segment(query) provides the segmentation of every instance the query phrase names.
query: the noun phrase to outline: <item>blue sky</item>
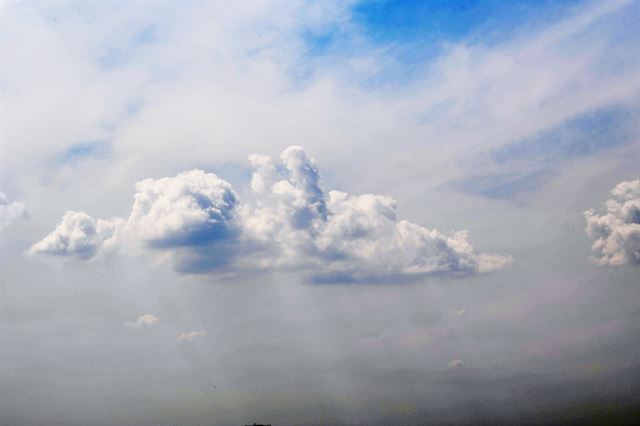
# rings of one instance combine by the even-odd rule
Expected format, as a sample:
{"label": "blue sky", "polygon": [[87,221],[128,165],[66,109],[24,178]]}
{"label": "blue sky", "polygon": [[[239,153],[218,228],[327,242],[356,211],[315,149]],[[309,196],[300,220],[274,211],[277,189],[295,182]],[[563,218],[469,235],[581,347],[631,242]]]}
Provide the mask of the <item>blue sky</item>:
{"label": "blue sky", "polygon": [[511,2],[497,1],[439,1],[369,1],[356,4],[353,12],[356,24],[364,27],[367,35],[378,42],[419,42],[433,44],[447,42],[455,42],[466,39],[487,43],[503,41],[523,26],[538,22],[542,19],[561,18],[570,10],[580,5],[581,1],[515,1]]}
{"label": "blue sky", "polygon": [[2,292],[0,424],[329,424],[339,425],[438,422],[473,423],[480,411],[495,423],[536,424],[570,411],[585,414],[584,405],[610,407],[623,419],[638,405],[638,222],[638,36],[637,4],[627,1],[458,1],[278,2],[2,3],[2,179],[0,186]]}
{"label": "blue sky", "polygon": [[[364,38],[373,45],[390,46],[394,55],[403,65],[399,72],[408,74],[409,79],[416,76],[412,74],[413,66],[427,63],[452,44],[463,42],[473,44],[490,45],[506,41],[540,24],[565,17],[585,2],[573,1],[417,1],[374,0],[355,3],[351,10],[351,24],[360,29]],[[330,50],[358,49],[350,43],[354,41],[338,27],[334,26],[320,32],[309,32],[304,34],[309,50],[309,54],[313,56],[327,54]]]}

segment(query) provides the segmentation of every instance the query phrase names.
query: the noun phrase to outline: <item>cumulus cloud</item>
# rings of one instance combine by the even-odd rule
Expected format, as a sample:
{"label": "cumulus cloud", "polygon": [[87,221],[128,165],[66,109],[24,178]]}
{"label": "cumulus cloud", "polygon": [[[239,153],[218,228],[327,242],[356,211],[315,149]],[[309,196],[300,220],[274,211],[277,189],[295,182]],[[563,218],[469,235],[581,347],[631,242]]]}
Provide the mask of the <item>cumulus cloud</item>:
{"label": "cumulus cloud", "polygon": [[2,227],[6,227],[12,223],[17,219],[26,217],[27,213],[25,205],[21,202],[17,201],[9,202],[8,198],[4,192],[0,191],[0,223]]}
{"label": "cumulus cloud", "polygon": [[212,173],[208,173],[198,170],[193,170],[180,173],[174,177],[167,177],[155,180],[147,179],[137,183],[132,210],[122,229],[122,242],[133,242],[157,253],[163,258],[177,271],[183,273],[202,273],[228,266],[232,263],[238,238],[238,222],[235,218],[239,203],[239,199],[229,183]]}
{"label": "cumulus cloud", "polygon": [[459,359],[454,359],[449,362],[448,365],[449,368],[460,368],[464,366],[463,360]]}
{"label": "cumulus cloud", "polygon": [[[212,174],[197,170],[192,170],[170,177],[155,180],[149,179],[138,182],[131,213],[127,219],[115,218],[108,220],[96,220],[82,212],[67,212],[59,226],[45,238],[31,247],[29,254],[46,254],[89,259],[108,248],[114,248],[130,242],[138,243],[148,249],[164,250],[171,255],[170,260],[178,270],[187,269],[193,264],[198,247],[209,247],[217,241],[227,245],[234,237],[231,222],[237,198],[229,183]],[[180,263],[183,256],[182,248],[189,248],[189,265],[185,266]],[[209,263],[215,264],[215,259],[209,259]]]}
{"label": "cumulus cloud", "polygon": [[129,219],[95,220],[82,213],[68,212],[57,229],[31,248],[31,252],[74,256],[83,259],[92,258],[102,246],[128,241],[135,241],[167,258],[177,271],[194,273],[216,270],[257,270],[266,268],[307,269],[318,281],[364,281],[413,278],[431,274],[461,275],[490,272],[506,267],[512,261],[509,256],[478,253],[471,244],[466,231],[455,232],[449,235],[397,218],[395,201],[389,197],[371,194],[353,195],[338,191],[325,192],[321,186],[319,169],[302,147],[291,146],[282,153],[279,164],[274,163],[269,157],[255,154],[249,157],[254,170],[251,179],[252,201],[242,204],[229,183],[213,174],[195,170],[156,180],[148,179],[137,183],[133,207]]}
{"label": "cumulus cloud", "polygon": [[297,267],[303,265],[316,270],[316,277],[321,280],[366,280],[418,276],[433,274],[464,274],[495,271],[508,265],[511,260],[508,256],[477,253],[470,243],[466,231],[455,232],[449,236],[396,217],[396,203],[392,198],[375,194],[353,195],[338,191],[324,192],[320,185],[320,176],[317,166],[301,147],[292,146],[281,154],[281,167],[273,163],[268,156],[250,156],[253,166],[252,185],[257,201],[256,205],[245,210],[243,219],[244,235],[269,247],[260,260],[266,264],[272,263]]}
{"label": "cumulus cloud", "polygon": [[615,186],[610,193],[614,196],[603,204],[601,214],[592,209],[585,211],[584,215],[587,223],[586,231],[589,237],[595,239],[592,248],[595,260],[602,265],[640,264],[640,179],[631,181],[624,181]]}
{"label": "cumulus cloud", "polygon": [[115,244],[116,236],[116,229],[121,225],[122,220],[117,218],[110,220],[96,220],[85,213],[81,212],[67,211],[58,227],[43,239],[35,244],[28,251],[29,255],[44,254],[60,256],[70,256],[85,260],[89,259],[96,255],[99,249],[109,247]]}
{"label": "cumulus cloud", "polygon": [[207,336],[208,332],[205,330],[201,330],[199,331],[193,331],[185,333],[180,334],[178,338],[178,340],[183,341],[190,341]]}
{"label": "cumulus cloud", "polygon": [[129,326],[137,328],[141,328],[143,327],[152,325],[158,322],[159,320],[157,317],[151,314],[145,314],[140,316],[133,321],[127,322],[126,325]]}
{"label": "cumulus cloud", "polygon": [[147,179],[137,183],[133,206],[126,227],[148,245],[161,248],[206,245],[212,241],[228,238],[230,233],[229,223],[238,199],[230,184],[215,175],[198,170],[193,170],[181,173],[174,177],[161,178],[157,180]]}

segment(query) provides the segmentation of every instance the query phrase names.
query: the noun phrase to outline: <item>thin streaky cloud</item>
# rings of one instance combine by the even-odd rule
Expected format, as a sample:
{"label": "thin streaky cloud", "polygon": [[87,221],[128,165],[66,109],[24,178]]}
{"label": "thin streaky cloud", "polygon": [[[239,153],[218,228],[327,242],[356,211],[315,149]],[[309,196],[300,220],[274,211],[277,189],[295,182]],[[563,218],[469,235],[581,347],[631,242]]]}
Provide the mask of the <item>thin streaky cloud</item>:
{"label": "thin streaky cloud", "polygon": [[206,330],[198,330],[200,331],[195,331],[187,332],[183,333],[178,336],[178,340],[183,341],[191,341],[205,337],[209,334]]}

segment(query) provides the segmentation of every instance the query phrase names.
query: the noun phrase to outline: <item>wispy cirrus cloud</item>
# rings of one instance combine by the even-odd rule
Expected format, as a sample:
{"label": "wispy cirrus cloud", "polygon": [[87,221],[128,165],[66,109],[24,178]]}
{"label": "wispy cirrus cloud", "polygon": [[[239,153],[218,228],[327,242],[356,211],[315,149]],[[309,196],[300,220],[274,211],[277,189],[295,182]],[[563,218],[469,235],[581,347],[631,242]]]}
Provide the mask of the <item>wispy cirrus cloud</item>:
{"label": "wispy cirrus cloud", "polygon": [[205,330],[200,330],[198,331],[194,331],[182,333],[179,335],[178,340],[183,341],[191,341],[199,339],[207,336],[208,332]]}
{"label": "wispy cirrus cloud", "polygon": [[[378,167],[396,167],[400,161],[407,173],[422,174],[429,170],[430,185],[473,179],[473,175],[490,176],[531,170],[541,159],[525,157],[526,168],[512,159],[497,165],[489,154],[504,147],[535,153],[537,145],[547,146],[554,155],[551,131],[588,117],[605,108],[621,111],[637,104],[635,52],[634,26],[626,25],[632,2],[614,1],[565,8],[562,18],[516,32],[514,38],[489,40],[460,36],[453,41],[439,41],[437,53],[412,62],[410,78],[398,78],[397,69],[407,69],[402,58],[408,43],[413,50],[429,48],[402,40],[370,39],[358,16],[367,5],[343,3],[301,3],[293,7],[253,4],[224,5],[204,3],[185,9],[141,4],[123,7],[120,20],[97,4],[72,14],[62,9],[11,5],[7,8],[6,57],[12,61],[5,78],[16,90],[6,93],[7,121],[5,130],[11,173],[36,169],[46,159],[68,156],[89,141],[105,141],[110,155],[100,157],[108,175],[135,179],[187,169],[199,160],[239,161],[247,153],[262,149],[256,141],[271,140],[276,150],[304,139],[304,145],[323,159],[346,160],[353,151],[363,154],[365,159],[386,158]],[[332,42],[310,59],[309,50],[325,35],[332,35]],[[91,36],[78,40],[73,33],[88,33],[87,15],[106,16],[91,25]],[[618,143],[603,139],[585,144],[599,150]],[[46,64],[51,79],[33,72],[33,64]],[[512,193],[508,188],[488,189],[489,196],[504,197]],[[579,155],[585,143],[577,140],[578,147],[568,147],[562,155]],[[41,117],[41,126],[27,126],[33,113]],[[514,177],[513,186],[530,189]],[[71,168],[81,166],[82,161],[64,163]],[[65,20],[62,26],[49,25],[55,19]],[[402,157],[409,150],[415,153],[413,160]],[[173,168],[161,160],[171,158]]]}

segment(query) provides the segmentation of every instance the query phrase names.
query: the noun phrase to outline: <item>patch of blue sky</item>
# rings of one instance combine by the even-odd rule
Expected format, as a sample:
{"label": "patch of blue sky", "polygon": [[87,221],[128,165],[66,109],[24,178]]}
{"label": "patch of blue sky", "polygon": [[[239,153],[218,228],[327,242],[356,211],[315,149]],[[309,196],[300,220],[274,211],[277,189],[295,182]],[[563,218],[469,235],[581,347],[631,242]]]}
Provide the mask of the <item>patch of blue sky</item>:
{"label": "patch of blue sky", "polygon": [[493,152],[492,159],[498,163],[504,163],[512,161],[526,162],[541,161],[550,166],[553,162],[578,157],[582,157],[629,142],[633,139],[637,114],[637,110],[620,106],[614,106],[608,108],[596,110],[573,118],[554,128],[542,131],[533,136],[507,145]]}
{"label": "patch of blue sky", "polygon": [[111,48],[106,48],[98,59],[98,64],[100,68],[106,70],[116,68],[124,64],[128,55],[128,53],[126,49],[122,47],[115,47]]}
{"label": "patch of blue sky", "polygon": [[448,186],[462,192],[494,199],[509,199],[519,195],[534,192],[543,184],[546,178],[554,173],[563,162],[576,158],[588,156],[619,145],[633,142],[635,133],[637,110],[620,106],[613,106],[577,116],[554,128],[542,131],[535,135],[512,143],[492,152],[490,156],[491,160],[508,171],[494,174],[475,175],[449,182]]}
{"label": "patch of blue sky", "polygon": [[103,69],[112,69],[126,64],[133,56],[137,49],[143,48],[147,45],[154,43],[159,40],[157,30],[154,25],[147,25],[133,32],[131,36],[121,43],[116,46],[109,47],[105,47],[98,59],[98,65]]}
{"label": "patch of blue sky", "polygon": [[131,40],[131,44],[138,44],[153,43],[157,41],[158,37],[157,28],[153,25],[146,25],[134,34]]}
{"label": "patch of blue sky", "polygon": [[111,145],[109,141],[103,140],[99,140],[97,141],[78,143],[71,146],[58,156],[58,161],[64,164],[73,163],[83,159],[89,159],[91,158],[95,159],[106,158],[111,154]]}
{"label": "patch of blue sky", "polygon": [[500,0],[373,0],[356,3],[351,13],[355,21],[364,31],[370,39],[382,43],[395,42],[433,44],[444,42],[455,42],[468,39],[489,44],[501,41],[523,27],[538,23],[542,20],[557,19],[573,11],[575,7],[587,2],[576,0],[514,0],[510,1]]}
{"label": "patch of blue sky", "polygon": [[[248,161],[241,161],[237,162],[211,163],[198,162],[191,164],[189,168],[201,170],[207,173],[212,173],[229,182],[236,191],[240,191],[250,183],[253,170]],[[175,174],[179,173],[183,171],[183,169],[176,169]]]}
{"label": "patch of blue sky", "polygon": [[529,193],[535,191],[543,182],[548,173],[544,170],[535,170],[522,173],[520,172],[512,172],[495,174],[479,175],[463,179],[450,182],[447,186],[459,191],[470,194],[477,195],[493,199],[509,199],[523,193]]}
{"label": "patch of blue sky", "polygon": [[339,60],[357,56],[363,48],[371,49],[382,48],[389,60],[378,71],[355,83],[367,87],[405,84],[424,75],[424,66],[437,59],[450,45],[458,43],[491,45],[505,41],[529,30],[533,30],[566,16],[587,2],[575,0],[520,0],[516,1],[492,0],[373,0],[356,2],[351,9],[352,22],[363,39],[354,39],[352,34],[342,32],[338,26],[326,28],[324,32],[309,32],[300,34],[307,48],[303,63],[293,71],[295,77],[303,81],[314,73],[314,67],[330,56],[332,66],[339,66]]}
{"label": "patch of blue sky", "polygon": [[319,56],[329,52],[331,48],[339,39],[338,32],[334,29],[329,31],[320,33],[312,32],[304,32],[301,36],[307,48],[306,53],[311,56]]}
{"label": "patch of blue sky", "polygon": [[335,66],[336,62],[353,56],[355,49],[353,41],[350,37],[335,26],[330,26],[322,30],[306,31],[297,34],[304,46],[300,59],[291,64],[287,74],[292,78],[293,88],[298,88],[308,83],[318,68],[327,64],[327,59],[330,58],[330,64]]}
{"label": "patch of blue sky", "polygon": [[142,96],[137,96],[139,97],[134,98],[125,104],[124,112],[126,117],[131,117],[135,115],[143,108],[144,104],[144,100]]}

